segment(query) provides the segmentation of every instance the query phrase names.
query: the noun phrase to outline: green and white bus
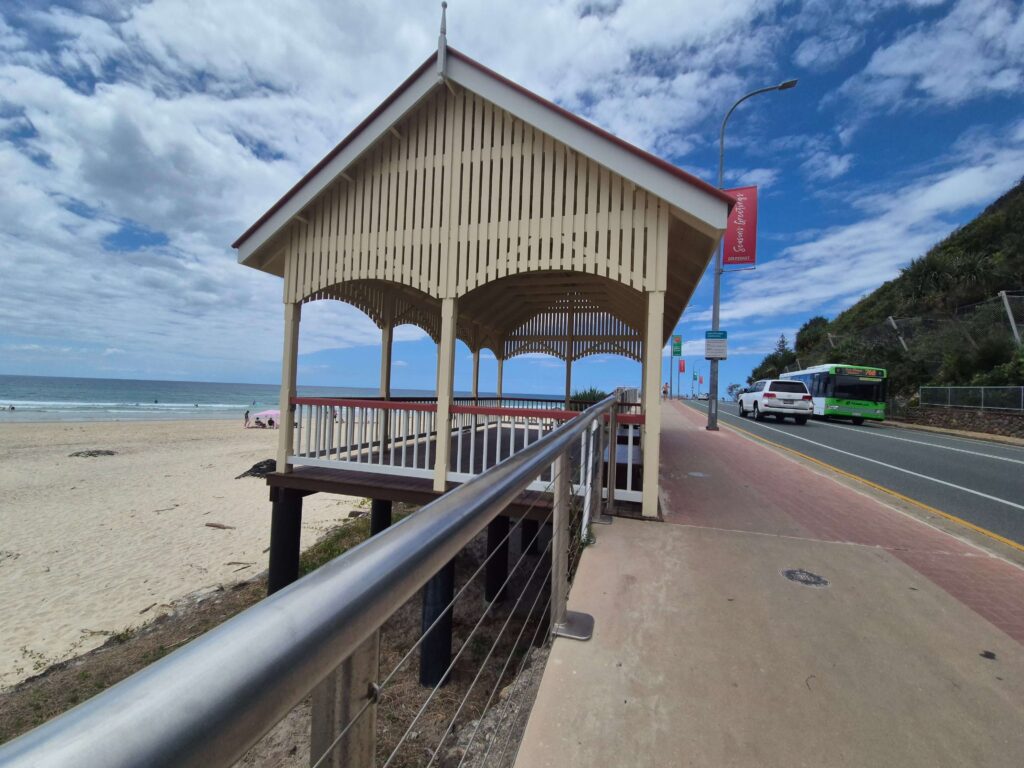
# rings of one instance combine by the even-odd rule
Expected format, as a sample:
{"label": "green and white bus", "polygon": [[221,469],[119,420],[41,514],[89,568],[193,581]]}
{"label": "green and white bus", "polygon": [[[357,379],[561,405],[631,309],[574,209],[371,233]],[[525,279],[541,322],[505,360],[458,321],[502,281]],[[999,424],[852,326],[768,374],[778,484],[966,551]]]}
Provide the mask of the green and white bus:
{"label": "green and white bus", "polygon": [[886,370],[881,368],[833,363],[811,367],[803,370],[780,374],[781,379],[795,379],[804,382],[813,400],[813,416],[828,418],[834,417],[851,419],[854,424],[861,424],[867,419],[880,421],[885,418],[885,408],[887,384]]}

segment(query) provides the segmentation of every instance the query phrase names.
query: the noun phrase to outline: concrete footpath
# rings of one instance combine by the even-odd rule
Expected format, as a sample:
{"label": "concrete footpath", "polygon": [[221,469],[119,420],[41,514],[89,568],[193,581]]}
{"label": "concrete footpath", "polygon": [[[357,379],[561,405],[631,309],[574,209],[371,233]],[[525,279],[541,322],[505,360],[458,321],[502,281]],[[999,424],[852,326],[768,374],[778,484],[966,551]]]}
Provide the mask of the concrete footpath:
{"label": "concrete footpath", "polygon": [[[597,543],[584,554],[568,607],[595,615],[595,636],[587,643],[556,639],[515,765],[524,766],[1022,766],[1024,758],[1024,570],[728,429],[707,434],[700,415],[671,403],[664,418],[661,475],[664,524],[617,518],[611,526],[595,527]],[[828,587],[806,586],[783,577],[786,569],[801,569],[828,579]]]}

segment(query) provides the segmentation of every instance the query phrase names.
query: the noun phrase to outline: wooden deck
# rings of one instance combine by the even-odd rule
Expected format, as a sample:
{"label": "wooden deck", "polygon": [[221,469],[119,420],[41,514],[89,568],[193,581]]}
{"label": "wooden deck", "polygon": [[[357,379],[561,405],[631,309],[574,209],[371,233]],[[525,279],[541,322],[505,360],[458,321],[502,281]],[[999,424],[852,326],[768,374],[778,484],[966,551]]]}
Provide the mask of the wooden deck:
{"label": "wooden deck", "polygon": [[[316,467],[295,467],[291,473],[271,473],[267,475],[267,482],[271,489],[271,500],[275,499],[276,489],[288,489],[300,491],[305,495],[319,492],[425,505],[443,494],[434,490],[432,480],[428,478]],[[518,516],[523,514],[532,519],[545,519],[552,505],[550,494],[536,491],[526,491],[508,506],[509,514]],[[457,487],[460,483],[448,482],[447,491]]]}

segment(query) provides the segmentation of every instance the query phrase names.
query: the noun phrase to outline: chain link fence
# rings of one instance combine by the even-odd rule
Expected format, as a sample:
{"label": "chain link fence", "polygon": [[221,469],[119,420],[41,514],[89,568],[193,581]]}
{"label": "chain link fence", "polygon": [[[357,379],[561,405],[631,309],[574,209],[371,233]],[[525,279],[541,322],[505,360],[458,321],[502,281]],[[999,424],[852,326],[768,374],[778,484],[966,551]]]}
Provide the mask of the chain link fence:
{"label": "chain link fence", "polygon": [[994,410],[1024,412],[1024,386],[973,386],[928,386],[919,388],[919,401],[921,405],[946,407],[973,408],[984,410]]}

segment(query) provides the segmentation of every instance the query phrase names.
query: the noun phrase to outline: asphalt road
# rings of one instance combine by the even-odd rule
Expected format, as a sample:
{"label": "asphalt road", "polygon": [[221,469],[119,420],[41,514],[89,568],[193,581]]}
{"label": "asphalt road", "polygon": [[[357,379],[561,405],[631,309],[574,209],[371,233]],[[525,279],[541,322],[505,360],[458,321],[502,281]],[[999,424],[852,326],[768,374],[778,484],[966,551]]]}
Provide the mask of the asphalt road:
{"label": "asphalt road", "polygon": [[[788,419],[780,424],[771,417],[762,422],[739,417],[735,403],[720,403],[719,418],[725,424],[743,429],[765,439],[792,449],[981,527],[1020,544],[1024,544],[1024,448],[986,441],[869,423],[856,427],[848,422],[812,420],[801,426]],[[707,402],[683,401],[691,407],[706,413]]]}

